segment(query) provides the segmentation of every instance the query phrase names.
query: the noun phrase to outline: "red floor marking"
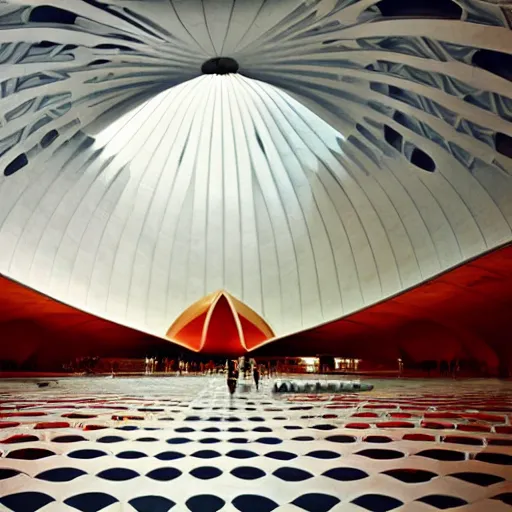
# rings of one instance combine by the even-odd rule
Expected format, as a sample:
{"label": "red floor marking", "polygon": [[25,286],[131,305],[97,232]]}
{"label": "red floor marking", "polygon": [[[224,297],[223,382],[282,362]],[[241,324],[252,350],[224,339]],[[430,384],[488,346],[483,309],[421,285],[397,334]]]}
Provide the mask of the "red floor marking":
{"label": "red floor marking", "polygon": [[19,417],[30,417],[45,416],[47,412],[35,411],[33,412],[25,412],[5,413],[0,413],[0,418]]}
{"label": "red floor marking", "polygon": [[16,434],[0,441],[0,443],[5,444],[15,444],[21,442],[23,442],[23,440],[28,440],[26,441],[33,440],[35,436],[27,434]]}
{"label": "red floor marking", "polygon": [[399,421],[389,421],[387,422],[382,422],[376,423],[376,427],[381,428],[414,428],[415,424],[411,422]]}
{"label": "red floor marking", "polygon": [[424,412],[424,417],[430,419],[456,419],[460,418],[460,415],[452,412],[426,412],[425,414]]}
{"label": "red floor marking", "polygon": [[433,422],[429,421],[423,421],[419,424],[421,428],[432,429],[440,430],[441,429],[451,429],[455,428],[454,424],[450,423]]}
{"label": "red floor marking", "polygon": [[371,428],[370,424],[366,423],[349,423],[345,425],[345,428],[356,429],[366,429]]}
{"label": "red floor marking", "polygon": [[495,426],[494,429],[496,433],[505,434],[512,434],[512,426]]}
{"label": "red floor marking", "polygon": [[351,416],[353,417],[370,418],[375,418],[379,417],[379,414],[372,412],[361,412],[359,413],[355,413]]}
{"label": "red floor marking", "polygon": [[491,427],[487,425],[475,424],[459,424],[456,426],[457,430],[468,432],[489,432],[491,431]]}
{"label": "red floor marking", "polygon": [[466,414],[462,415],[463,418],[470,419],[475,419],[483,421],[491,422],[496,423],[502,423],[506,421],[506,417],[504,416],[494,415],[482,413],[474,413],[472,414]]}
{"label": "red floor marking", "polygon": [[21,424],[18,422],[1,422],[0,420],[0,429],[9,428],[13,428],[18,426]]}
{"label": "red floor marking", "polygon": [[69,428],[70,424],[66,422],[40,422],[42,423],[37,423],[34,427],[34,429],[49,429],[56,428],[54,429],[65,428]]}
{"label": "red floor marking", "polygon": [[404,435],[402,439],[404,440],[413,441],[420,441],[433,442],[436,440],[435,436],[426,434],[418,433],[409,433]]}

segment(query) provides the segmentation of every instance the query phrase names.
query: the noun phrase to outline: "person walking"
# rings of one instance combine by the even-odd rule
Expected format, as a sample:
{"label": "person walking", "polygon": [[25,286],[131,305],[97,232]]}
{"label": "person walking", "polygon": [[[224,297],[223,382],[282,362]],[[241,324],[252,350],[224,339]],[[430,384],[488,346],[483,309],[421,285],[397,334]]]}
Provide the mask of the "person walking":
{"label": "person walking", "polygon": [[256,390],[259,390],[260,372],[258,365],[255,364],[253,370],[253,376],[256,387]]}
{"label": "person walking", "polygon": [[227,383],[230,394],[233,395],[235,391],[237,386],[238,376],[238,370],[237,366],[236,361],[232,360],[228,360],[227,369]]}

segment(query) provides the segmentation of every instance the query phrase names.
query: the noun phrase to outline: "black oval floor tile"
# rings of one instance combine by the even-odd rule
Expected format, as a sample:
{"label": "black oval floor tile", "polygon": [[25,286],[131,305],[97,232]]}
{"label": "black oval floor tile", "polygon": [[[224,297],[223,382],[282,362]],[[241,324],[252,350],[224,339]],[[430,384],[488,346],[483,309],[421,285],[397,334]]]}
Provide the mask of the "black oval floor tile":
{"label": "black oval floor tile", "polygon": [[92,459],[102,457],[107,455],[108,454],[104,452],[99,450],[85,449],[83,450],[77,450],[69,453],[67,456],[71,458],[82,459]]}
{"label": "black oval floor tile", "polygon": [[142,437],[135,440],[138,442],[145,442],[143,443],[152,442],[157,442],[158,440],[157,438],[151,437]]}
{"label": "black oval floor tile", "polygon": [[438,476],[437,474],[432,472],[423,470],[415,469],[404,469],[402,468],[398,469],[394,469],[381,472],[402,482],[407,483],[420,483],[427,482],[434,478]]}
{"label": "black oval floor tile", "polygon": [[363,441],[368,443],[383,444],[392,442],[392,439],[386,436],[374,435],[370,435],[366,437],[365,437]]}
{"label": "black oval floor tile", "polygon": [[28,435],[15,435],[9,438],[2,441],[2,444],[20,444],[30,442],[36,442],[40,439],[36,436],[26,434]]}
{"label": "black oval floor tile", "polygon": [[241,467],[234,468],[231,472],[231,474],[238,478],[245,480],[253,480],[261,478],[267,474],[264,471],[258,468],[247,466],[239,466]]}
{"label": "black oval floor tile", "polygon": [[232,450],[226,454],[226,456],[238,459],[246,459],[259,456],[258,455],[258,454],[251,451],[245,450]]}
{"label": "black oval floor tile", "polygon": [[443,442],[466,445],[475,446],[481,446],[484,444],[484,440],[480,438],[471,437],[467,436],[456,436],[450,435],[452,436],[446,436],[442,438]]}
{"label": "black oval floor tile", "polygon": [[42,472],[35,476],[35,478],[42,480],[53,482],[68,482],[73,480],[83,475],[88,474],[84,471],[76,468],[66,467],[58,468],[52,469]]}
{"label": "black oval floor tile", "polygon": [[118,501],[116,498],[108,494],[97,492],[92,492],[88,493],[84,493],[70,497],[63,502],[69,506],[77,509],[83,512],[97,512],[106,507],[109,506]]}
{"label": "black oval floor tile", "polygon": [[184,421],[200,421],[201,419],[201,417],[199,416],[189,416],[187,417],[186,417]]}
{"label": "black oval floor tile", "polygon": [[229,417],[225,418],[225,421],[234,422],[240,422],[241,420],[240,418],[236,417]]}
{"label": "black oval floor tile", "polygon": [[211,450],[202,450],[195,452],[190,456],[203,459],[209,459],[219,457],[221,456],[221,454],[215,451]]}
{"label": "black oval floor tile", "polygon": [[71,443],[87,441],[87,439],[82,436],[78,435],[66,435],[64,436],[60,436],[53,439],[52,438],[52,442],[61,443]]}
{"label": "black oval floor tile", "polygon": [[355,453],[358,455],[364,456],[372,459],[381,460],[386,460],[402,458],[405,457],[403,453],[395,450],[381,449],[366,449]]}
{"label": "black oval floor tile", "polygon": [[190,471],[190,474],[196,478],[203,480],[209,480],[217,477],[222,475],[222,471],[216,467],[210,466],[205,466],[201,467],[197,467]]}
{"label": "black oval floor tile", "polygon": [[174,502],[166,498],[159,496],[142,496],[131,500],[129,503],[137,512],[167,512],[175,506]]}
{"label": "black oval floor tile", "polygon": [[290,452],[282,451],[273,451],[266,454],[264,455],[267,457],[278,460],[290,460],[298,457],[298,455]]}
{"label": "black oval floor tile", "polygon": [[204,444],[213,444],[221,442],[220,439],[209,437],[211,438],[204,438],[199,440],[199,443]]}
{"label": "black oval floor tile", "polygon": [[258,495],[242,495],[235,498],[232,502],[236,509],[242,512],[270,512],[276,509],[279,505],[273,501],[266,497]]}
{"label": "black oval floor tile", "polygon": [[274,471],[273,475],[280,479],[288,482],[292,482],[303,481],[312,478],[313,476],[312,474],[306,471],[297,468],[287,467],[283,467]]}
{"label": "black oval floor tile", "polygon": [[469,504],[464,500],[455,496],[443,495],[427,495],[429,496],[424,496],[416,500],[442,510],[458,507]]}
{"label": "black oval floor tile", "polygon": [[272,429],[268,427],[259,426],[259,427],[254,428],[253,431],[256,432],[265,433],[272,432]]}
{"label": "black oval floor tile", "polygon": [[105,436],[100,438],[96,441],[99,443],[116,443],[121,442],[126,440],[125,438],[118,436]]}
{"label": "black oval floor tile", "polygon": [[246,444],[250,441],[246,438],[232,438],[228,440],[228,442],[238,444]]}
{"label": "black oval floor tile", "polygon": [[283,427],[288,430],[299,430],[303,429],[303,427],[295,425],[287,425]]}
{"label": "black oval floor tile", "polygon": [[307,456],[319,459],[326,459],[324,460],[339,458],[341,455],[338,453],[332,451],[326,450],[316,450],[306,454],[306,457]]}
{"label": "black oval floor tile", "polygon": [[283,442],[282,439],[281,439],[274,437],[263,437],[258,439],[254,442],[256,442],[269,445],[273,445],[280,444]]}
{"label": "black oval floor tile", "polygon": [[356,468],[344,467],[341,468],[334,468],[327,471],[322,475],[339,481],[351,481],[360,480],[370,476],[365,472]]}
{"label": "black oval floor tile", "polygon": [[12,451],[7,454],[5,458],[24,460],[36,460],[56,455],[55,453],[49,450],[38,448],[26,448]]}
{"label": "black oval floor tile", "polygon": [[239,427],[231,427],[227,429],[227,432],[237,433],[246,432],[246,429]]}
{"label": "black oval floor tile", "polygon": [[305,510],[308,512],[328,512],[341,501],[337,498],[330,495],[319,493],[308,493],[310,494],[305,494],[295,499],[292,504]]}
{"label": "black oval floor tile", "polygon": [[107,480],[112,481],[125,481],[130,480],[139,476],[141,476],[137,472],[129,469],[123,468],[110,468],[97,474],[97,477]]}
{"label": "black oval floor tile", "polygon": [[179,477],[182,473],[181,471],[175,468],[165,467],[153,470],[146,474],[147,477],[158,481],[170,481],[175,479]]}
{"label": "black oval floor tile", "polygon": [[357,439],[353,436],[343,435],[335,435],[333,436],[326,437],[326,440],[331,442],[338,443],[355,443]]}
{"label": "black oval floor tile", "polygon": [[0,468],[0,480],[2,480],[12,478],[18,475],[22,474],[22,472],[14,469],[8,468]]}
{"label": "black oval floor tile", "polygon": [[329,424],[321,424],[310,427],[313,429],[324,431],[326,431],[335,430],[337,427],[333,425]]}
{"label": "black oval floor tile", "polygon": [[192,497],[186,502],[188,509],[192,512],[216,512],[220,510],[225,504],[224,500],[214,495],[203,494]]}
{"label": "black oval floor tile", "polygon": [[292,441],[298,441],[303,442],[314,441],[315,439],[314,437],[310,436],[298,436],[293,438],[292,437]]}
{"label": "black oval floor tile", "polygon": [[436,449],[428,449],[417,453],[416,455],[433,459],[441,461],[461,461],[465,460],[465,453],[452,450]]}
{"label": "black oval floor tile", "polygon": [[116,430],[127,431],[134,431],[139,429],[139,427],[138,426],[130,425],[126,425],[124,426],[116,427]]}
{"label": "black oval floor tile", "polygon": [[139,451],[123,451],[125,452],[121,452],[116,455],[117,458],[126,459],[137,459],[146,457],[148,456],[144,453]]}
{"label": "black oval floor tile", "polygon": [[171,438],[166,440],[167,443],[170,444],[185,444],[191,442],[192,442],[192,440],[188,438],[181,437],[177,437],[175,438]]}
{"label": "black oval floor tile", "polygon": [[496,475],[489,474],[485,473],[473,472],[461,472],[459,473],[454,473],[447,476],[449,476],[468,482],[474,484],[485,487],[504,481],[504,479]]}
{"label": "black oval floor tile", "polygon": [[505,492],[507,493],[502,493],[495,496],[490,499],[501,501],[506,504],[512,506],[512,492]]}
{"label": "black oval floor tile", "polygon": [[492,464],[505,465],[512,465],[512,455],[501,453],[483,452],[475,455],[475,460]]}
{"label": "black oval floor tile", "polygon": [[352,501],[352,502],[360,507],[372,512],[387,512],[391,510],[395,509],[403,505],[403,502],[395,498],[389,496],[378,494],[368,494],[360,496]]}
{"label": "black oval floor tile", "polygon": [[157,454],[155,457],[160,460],[176,460],[185,457],[185,455],[181,453],[173,451],[167,451]]}
{"label": "black oval floor tile", "polygon": [[512,446],[512,438],[510,439],[496,438],[491,438],[487,440],[489,446]]}
{"label": "black oval floor tile", "polygon": [[46,494],[38,492],[21,492],[19,493],[11,494],[0,498],[0,503],[14,512],[34,512],[54,501],[54,498]]}
{"label": "black oval floor tile", "polygon": [[217,427],[210,427],[202,429],[202,432],[212,433],[216,433],[221,432],[221,429]]}

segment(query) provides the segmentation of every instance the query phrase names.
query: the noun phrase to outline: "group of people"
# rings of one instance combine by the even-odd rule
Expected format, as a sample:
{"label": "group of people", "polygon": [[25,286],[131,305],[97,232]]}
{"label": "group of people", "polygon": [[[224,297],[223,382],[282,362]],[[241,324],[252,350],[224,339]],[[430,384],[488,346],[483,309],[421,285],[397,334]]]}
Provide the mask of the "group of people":
{"label": "group of people", "polygon": [[171,359],[166,357],[159,359],[156,357],[145,357],[145,374],[148,375],[156,372],[173,373],[184,374],[182,373],[211,374],[219,371],[218,367],[213,360],[206,363],[194,361],[188,361],[181,359]]}
{"label": "group of people", "polygon": [[256,388],[256,390],[259,390],[259,384],[262,374],[264,374],[264,367],[258,365],[254,359],[247,360],[244,358],[240,358],[239,360],[231,359],[227,361],[227,383],[229,391],[232,395],[235,392],[240,374],[242,371],[246,379],[252,374]]}

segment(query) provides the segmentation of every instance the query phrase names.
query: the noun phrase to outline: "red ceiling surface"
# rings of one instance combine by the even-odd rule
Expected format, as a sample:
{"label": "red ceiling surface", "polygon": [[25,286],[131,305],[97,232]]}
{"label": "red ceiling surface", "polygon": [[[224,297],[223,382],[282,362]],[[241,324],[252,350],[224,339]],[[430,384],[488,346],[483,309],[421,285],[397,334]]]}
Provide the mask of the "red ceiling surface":
{"label": "red ceiling surface", "polygon": [[490,368],[498,368],[500,362],[512,369],[512,245],[508,245],[464,264],[414,288],[370,307],[328,324],[290,336],[260,348],[258,353],[308,356],[322,354],[371,359],[384,362],[394,360],[398,357],[406,357],[414,361],[435,360],[439,361],[457,358],[475,359],[485,363]]}
{"label": "red ceiling surface", "polygon": [[[510,326],[512,314],[512,245],[508,245],[471,261],[413,289],[331,323],[268,343],[255,350],[256,355],[309,356],[323,354],[359,358],[394,364],[398,356],[416,361],[461,358],[483,361],[489,368],[496,368],[501,364],[512,368],[512,335]],[[60,303],[10,280],[0,277],[0,360],[14,361],[18,364],[30,362],[32,367],[45,368],[77,356],[91,355],[125,357],[141,357],[153,351],[181,351],[182,349],[163,339],[153,337],[93,316]]]}
{"label": "red ceiling surface", "polygon": [[130,357],[153,352],[161,348],[169,348],[168,342],[96,317],[60,303],[22,285],[0,276],[0,360],[13,362],[22,367],[27,365],[31,368],[53,369],[61,368],[62,364],[77,356],[105,356]]}

